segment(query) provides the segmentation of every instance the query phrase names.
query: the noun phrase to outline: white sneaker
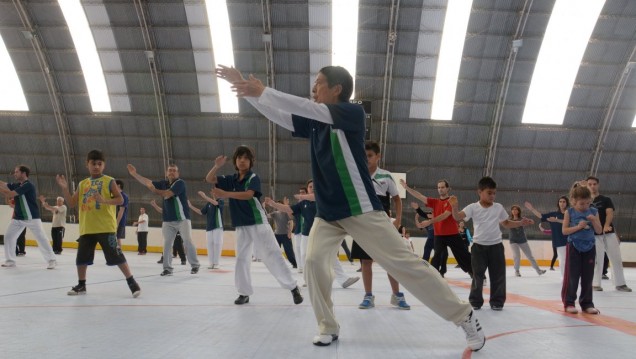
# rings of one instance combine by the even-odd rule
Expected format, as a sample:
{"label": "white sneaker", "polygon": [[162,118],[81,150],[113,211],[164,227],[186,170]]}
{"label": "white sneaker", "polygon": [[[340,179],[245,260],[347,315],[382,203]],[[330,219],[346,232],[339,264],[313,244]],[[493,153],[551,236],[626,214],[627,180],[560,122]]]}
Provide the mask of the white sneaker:
{"label": "white sneaker", "polygon": [[298,268],[298,273],[303,273],[303,268]]}
{"label": "white sneaker", "polygon": [[50,260],[48,263],[47,269],[53,269],[55,268],[57,263],[56,264],[56,260]]}
{"label": "white sneaker", "polygon": [[5,267],[14,267],[16,266],[15,262],[8,262],[8,261],[4,263],[0,266]]}
{"label": "white sneaker", "polygon": [[459,324],[466,333],[466,338],[468,346],[472,351],[477,351],[481,349],[485,344],[486,339],[484,332],[481,327],[476,317],[473,317],[473,311],[471,311],[469,315]]}
{"label": "white sneaker", "polygon": [[318,335],[313,338],[313,344],[317,346],[329,346],[333,341],[337,341],[338,339],[338,335],[333,334],[331,335]]}
{"label": "white sneaker", "polygon": [[342,285],[343,288],[347,288],[354,284],[355,283],[361,278],[359,277],[351,277],[347,279]]}

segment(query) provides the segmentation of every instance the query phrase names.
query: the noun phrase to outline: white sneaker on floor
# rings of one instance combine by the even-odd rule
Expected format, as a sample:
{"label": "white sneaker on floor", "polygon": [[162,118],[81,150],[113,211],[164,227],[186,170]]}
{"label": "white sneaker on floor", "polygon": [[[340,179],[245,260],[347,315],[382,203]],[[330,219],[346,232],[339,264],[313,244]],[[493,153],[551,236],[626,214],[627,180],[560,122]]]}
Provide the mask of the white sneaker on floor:
{"label": "white sneaker on floor", "polygon": [[7,267],[7,268],[11,267],[15,267],[16,266],[15,262],[6,262],[1,265],[3,267]]}
{"label": "white sneaker on floor", "polygon": [[478,319],[474,316],[474,312],[472,310],[467,317],[460,323],[460,325],[466,334],[466,338],[468,346],[472,351],[477,351],[481,349],[485,344],[486,338],[484,332],[479,324]]}
{"label": "white sneaker on floor", "polygon": [[54,269],[56,266],[57,265],[56,260],[50,260],[48,263],[47,269]]}
{"label": "white sneaker on floor", "polygon": [[328,346],[333,342],[338,340],[338,335],[333,334],[331,335],[318,335],[313,338],[313,344],[317,346]]}
{"label": "white sneaker on floor", "polygon": [[354,284],[355,283],[361,278],[359,277],[351,277],[347,279],[342,285],[343,288],[347,288]]}

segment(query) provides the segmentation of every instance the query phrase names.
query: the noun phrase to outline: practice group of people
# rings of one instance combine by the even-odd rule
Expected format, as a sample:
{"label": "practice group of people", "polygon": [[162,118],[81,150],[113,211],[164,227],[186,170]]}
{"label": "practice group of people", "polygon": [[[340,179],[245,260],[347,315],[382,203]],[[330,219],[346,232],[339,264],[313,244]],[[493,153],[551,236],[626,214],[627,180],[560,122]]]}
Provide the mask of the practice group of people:
{"label": "practice group of people", "polygon": [[[171,249],[177,237],[182,238],[185,260],[191,265],[191,275],[199,272],[200,265],[192,238],[191,211],[205,216],[209,269],[218,268],[223,236],[222,208],[227,204],[236,234],[235,284],[238,294],[234,304],[246,305],[254,293],[250,270],[253,255],[260,259],[282,287],[290,292],[294,305],[304,300],[290,267],[302,272],[319,330],[312,342],[318,346],[326,346],[339,339],[341,325],[336,318],[331,294],[334,277],[344,289],[360,279],[345,275],[336,254],[347,234],[354,239],[350,257],[360,259],[364,296],[358,308],[369,309],[375,305],[372,283],[372,262],[377,262],[386,270],[392,291],[389,303],[402,310],[410,309],[400,285],[442,318],[463,328],[469,349],[476,351],[485,346],[486,338],[475,312],[484,306],[483,289],[488,271],[491,293],[489,303],[492,310],[502,311],[506,300],[506,265],[501,227],[509,229],[516,276],[520,276],[520,252],[525,254],[539,276],[545,273],[534,260],[523,228],[535,222],[524,216],[519,205],[512,206],[510,215],[500,203],[495,202],[497,185],[491,177],[483,177],[477,184],[478,201],[460,208],[447,180],[437,182],[438,198],[428,197],[401,181],[401,186],[432,211],[425,213],[416,202],[410,205],[418,211],[417,226],[428,230],[432,245],[423,253],[426,260],[434,250],[431,263],[416,256],[406,240],[408,234],[402,227],[402,202],[390,172],[378,167],[381,150],[376,142],[365,142],[365,117],[361,106],[349,103],[353,85],[352,76],[343,67],[329,66],[320,69],[313,86],[311,100],[286,94],[267,87],[251,75],[246,79],[236,68],[221,66],[215,70],[218,77],[231,83],[236,94],[247,101],[270,121],[292,132],[292,136],[309,139],[312,177],[296,196],[297,203],[263,197],[260,177],[252,171],[257,156],[250,147],[242,145],[235,148],[230,164],[235,170],[225,174],[219,173],[230,159],[220,154],[204,178],[212,187],[209,193],[197,192],[206,204],[200,209],[188,202],[186,185],[176,164],[169,164],[165,179],[153,181],[139,174],[134,165],[129,164],[127,170],[132,177],[162,199],[163,206],[154,205],[162,214],[163,255],[161,276],[171,276],[173,272]],[[19,165],[14,170],[15,183],[0,182],[0,193],[13,200],[14,214],[5,236],[5,267],[15,267],[15,242],[25,227],[32,231],[49,270],[56,267],[56,253],[61,253],[66,206],[78,208],[80,236],[76,259],[78,282],[67,294],[76,295],[87,294],[87,267],[93,263],[97,242],[101,245],[107,264],[119,267],[134,298],[142,293],[121,249],[121,241],[125,236],[127,201],[122,182],[104,174],[106,158],[100,150],[88,152],[86,165],[89,174],[72,193],[65,177],[58,174],[56,181],[63,194],[52,207],[41,197],[42,206],[54,214],[53,248],[42,229],[35,188],[29,180],[29,167]],[[604,252],[608,254],[616,290],[631,291],[624,281],[619,244],[612,223],[614,207],[610,199],[598,193],[599,178],[590,177],[558,200],[558,211],[541,214],[527,201],[525,207],[544,222],[549,223],[564,280],[562,297],[566,313],[576,313],[576,294],[580,283],[579,305],[586,314],[599,314],[592,301],[592,290],[600,290]],[[467,302],[458,298],[444,278],[447,248],[451,250],[460,268],[473,279]],[[143,207],[136,222],[140,256],[147,253],[148,217]],[[472,236],[463,221],[472,220]],[[284,248],[289,265],[285,263],[279,246]],[[269,222],[270,217],[275,223],[275,233]]]}

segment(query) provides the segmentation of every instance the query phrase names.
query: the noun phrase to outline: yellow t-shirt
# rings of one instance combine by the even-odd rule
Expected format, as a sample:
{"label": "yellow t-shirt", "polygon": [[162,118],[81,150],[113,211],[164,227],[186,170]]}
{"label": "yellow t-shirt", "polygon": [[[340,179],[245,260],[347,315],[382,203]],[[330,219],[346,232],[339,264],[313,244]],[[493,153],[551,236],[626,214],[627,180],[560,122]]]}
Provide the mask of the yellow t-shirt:
{"label": "yellow t-shirt", "polygon": [[105,174],[98,178],[86,178],[79,183],[78,194],[79,221],[80,227],[80,235],[103,233],[116,233],[117,229],[116,210],[116,206],[102,203],[96,203],[92,195],[96,192],[100,193],[103,198],[108,199],[112,198],[112,194],[110,190],[110,185],[115,179]]}

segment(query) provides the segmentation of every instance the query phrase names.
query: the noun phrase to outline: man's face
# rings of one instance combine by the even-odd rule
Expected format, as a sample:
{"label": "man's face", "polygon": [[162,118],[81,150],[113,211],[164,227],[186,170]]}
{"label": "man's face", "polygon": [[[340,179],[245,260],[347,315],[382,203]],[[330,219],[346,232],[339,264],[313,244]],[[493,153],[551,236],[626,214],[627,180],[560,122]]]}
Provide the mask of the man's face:
{"label": "man's face", "polygon": [[378,166],[380,158],[381,157],[379,153],[376,153],[372,150],[366,150],[367,162],[369,168],[375,168]]}
{"label": "man's face", "polygon": [[141,207],[143,208],[140,208],[140,214],[143,214],[141,215],[145,214],[146,210],[145,212],[145,208]]}
{"label": "man's face", "polygon": [[447,196],[450,189],[450,188],[446,186],[445,182],[438,182],[437,184],[437,188],[439,196],[441,197],[445,197]]}
{"label": "man's face", "polygon": [[64,203],[64,199],[62,198],[57,198],[56,201],[56,206],[58,206],[58,207],[63,205]]}
{"label": "man's face", "polygon": [[329,87],[326,77],[320,72],[317,76],[312,89],[312,99],[317,103],[332,104],[338,102],[338,96],[341,92],[342,86],[336,85],[330,88]]}
{"label": "man's face", "polygon": [[171,181],[173,181],[179,178],[179,171],[178,167],[174,166],[172,166],[167,168],[166,177]]}
{"label": "man's face", "polygon": [[105,162],[101,160],[92,160],[92,159],[87,161],[87,169],[88,169],[91,176],[101,176],[105,168]]}
{"label": "man's face", "polygon": [[22,172],[19,168],[20,167],[16,167],[13,172],[14,179],[17,181],[22,181],[26,180],[26,173]]}
{"label": "man's face", "polygon": [[588,179],[590,180],[587,180],[587,186],[591,193],[598,193],[599,189],[599,184],[596,180],[592,179]]}

